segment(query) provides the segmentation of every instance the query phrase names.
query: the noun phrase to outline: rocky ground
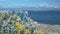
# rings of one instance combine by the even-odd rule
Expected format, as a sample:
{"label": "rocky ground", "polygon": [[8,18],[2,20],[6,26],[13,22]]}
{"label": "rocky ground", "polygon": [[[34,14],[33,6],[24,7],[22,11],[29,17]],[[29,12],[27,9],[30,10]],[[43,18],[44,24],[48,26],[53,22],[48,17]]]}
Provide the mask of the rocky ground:
{"label": "rocky ground", "polygon": [[44,24],[40,24],[35,27],[37,28],[35,29],[40,30],[44,32],[44,34],[60,34],[60,25],[52,25]]}

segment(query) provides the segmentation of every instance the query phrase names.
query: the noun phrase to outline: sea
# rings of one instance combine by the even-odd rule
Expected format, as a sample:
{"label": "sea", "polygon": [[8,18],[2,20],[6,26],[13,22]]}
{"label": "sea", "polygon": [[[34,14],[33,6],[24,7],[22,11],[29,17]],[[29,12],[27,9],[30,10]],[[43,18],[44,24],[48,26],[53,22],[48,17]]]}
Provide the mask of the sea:
{"label": "sea", "polygon": [[[46,24],[50,24],[55,25],[56,24],[60,25],[60,10],[22,10],[24,11],[28,11],[28,17],[32,17],[30,18],[33,19],[33,20],[39,22],[37,23]],[[15,11],[15,8],[14,10],[10,9],[10,10]],[[5,10],[4,8],[3,10]],[[8,8],[7,10],[9,10]]]}
{"label": "sea", "polygon": [[30,19],[34,19],[32,20],[39,22],[37,23],[48,24],[56,24],[60,25],[60,10],[28,10],[28,16],[32,18]]}

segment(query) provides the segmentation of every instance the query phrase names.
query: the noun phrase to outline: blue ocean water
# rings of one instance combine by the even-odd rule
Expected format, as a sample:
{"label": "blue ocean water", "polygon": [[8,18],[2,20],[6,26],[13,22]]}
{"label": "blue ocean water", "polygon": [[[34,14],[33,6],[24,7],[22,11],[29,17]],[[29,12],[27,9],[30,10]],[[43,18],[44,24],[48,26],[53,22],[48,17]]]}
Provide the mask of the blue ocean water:
{"label": "blue ocean water", "polygon": [[60,24],[60,12],[58,11],[53,11],[55,10],[51,11],[47,10],[49,11],[44,10],[46,11],[34,11],[36,12],[32,11],[27,12],[29,13],[29,17],[31,17],[31,18],[39,23],[50,24]]}

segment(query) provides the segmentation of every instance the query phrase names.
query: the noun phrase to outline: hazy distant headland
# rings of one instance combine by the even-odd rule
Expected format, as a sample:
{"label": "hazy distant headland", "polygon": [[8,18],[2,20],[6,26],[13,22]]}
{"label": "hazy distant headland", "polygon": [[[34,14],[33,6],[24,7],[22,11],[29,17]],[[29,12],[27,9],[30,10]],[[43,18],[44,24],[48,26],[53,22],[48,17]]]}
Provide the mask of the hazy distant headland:
{"label": "hazy distant headland", "polygon": [[47,8],[44,8],[46,9],[42,8],[38,9],[39,8],[0,8],[0,10],[12,10],[10,11],[17,10],[23,10],[35,12],[60,12],[60,9],[57,9],[53,8],[55,9],[49,8],[51,9]]}

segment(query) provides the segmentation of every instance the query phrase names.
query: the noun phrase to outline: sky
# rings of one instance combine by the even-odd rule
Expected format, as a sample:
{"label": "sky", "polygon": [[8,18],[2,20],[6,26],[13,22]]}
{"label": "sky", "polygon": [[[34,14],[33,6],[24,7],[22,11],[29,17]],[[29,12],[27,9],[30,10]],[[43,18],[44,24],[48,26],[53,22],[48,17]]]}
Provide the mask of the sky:
{"label": "sky", "polygon": [[60,9],[60,0],[0,0],[0,8],[22,8],[27,9],[25,8],[32,9]]}

